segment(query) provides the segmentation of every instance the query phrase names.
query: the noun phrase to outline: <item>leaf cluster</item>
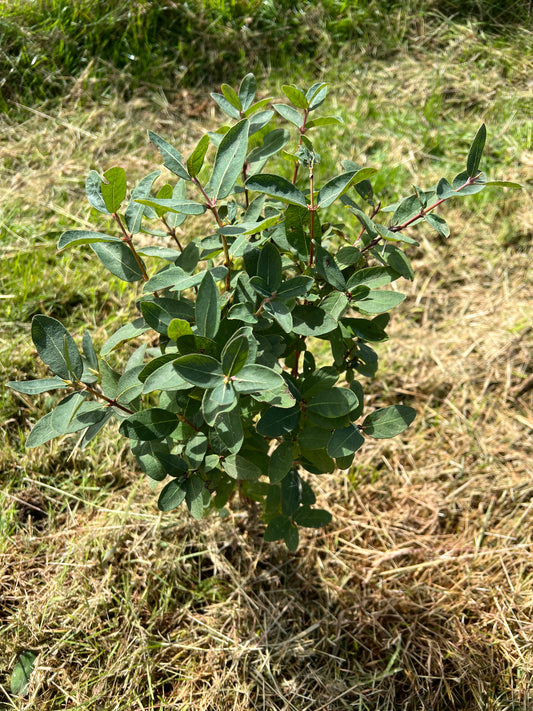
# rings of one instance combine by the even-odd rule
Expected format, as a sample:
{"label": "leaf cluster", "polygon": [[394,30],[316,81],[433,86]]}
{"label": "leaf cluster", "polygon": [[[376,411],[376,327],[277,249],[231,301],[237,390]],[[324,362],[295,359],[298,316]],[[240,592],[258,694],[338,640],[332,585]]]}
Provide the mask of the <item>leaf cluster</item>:
{"label": "leaf cluster", "polygon": [[[33,318],[32,339],[40,357],[53,373],[52,378],[9,383],[15,391],[31,394],[68,389],[55,408],[34,425],[26,446],[37,447],[56,437],[76,433],[83,448],[110,422],[118,421],[120,434],[129,440],[134,457],[158,493],[158,507],[165,512],[184,504],[196,520],[211,511],[225,512],[235,492],[262,505],[266,541],[284,540],[290,550],[298,548],[300,527],[321,528],[329,523],[331,514],[317,507],[311,477],[348,468],[367,437],[380,439],[399,435],[414,421],[414,409],[399,403],[366,412],[363,382],[377,373],[378,357],[374,345],[387,340],[388,312],[404,300],[395,283],[414,276],[407,248],[418,245],[407,229],[423,221],[444,238],[450,233],[445,220],[434,212],[443,202],[479,192],[490,185],[513,185],[489,181],[479,168],[486,137],[485,125],[478,130],[463,170],[450,182],[443,176],[433,190],[414,187],[412,194],[383,209],[370,181],[376,170],[345,159],[337,176],[323,176],[313,137],[321,127],[333,131],[340,118],[318,112],[327,98],[327,85],[319,82],[304,90],[293,84],[283,86],[284,101],[258,97],[255,76],[247,74],[236,90],[226,83],[212,97],[225,116],[224,124],[203,136],[189,156],[184,156],[169,140],[150,131],[149,138],[162,157],[163,167],[142,178],[130,191],[124,168],[112,167],[101,175],[93,169],[86,179],[86,195],[91,206],[111,228],[104,231],[69,230],[59,238],[59,250],[88,245],[105,268],[124,281],[137,285],[136,316],[113,333],[97,352],[87,331],[80,347],[59,321],[43,314]],[[207,234],[191,229],[188,223],[207,212],[212,222]],[[342,224],[329,222],[333,204],[342,204],[346,218]],[[327,362],[317,361],[312,349],[322,342],[330,350]],[[115,352],[127,346],[130,354],[125,366],[119,368]]]}

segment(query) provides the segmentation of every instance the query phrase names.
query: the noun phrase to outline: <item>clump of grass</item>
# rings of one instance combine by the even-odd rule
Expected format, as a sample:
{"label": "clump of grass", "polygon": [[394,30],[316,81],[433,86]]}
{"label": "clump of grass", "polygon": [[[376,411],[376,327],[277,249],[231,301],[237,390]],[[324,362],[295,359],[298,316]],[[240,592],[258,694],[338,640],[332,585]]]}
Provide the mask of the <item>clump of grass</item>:
{"label": "clump of grass", "polygon": [[[473,20],[486,29],[501,32],[505,26],[530,22],[532,5],[519,1],[512,3],[495,0],[488,2],[449,0],[445,3],[427,0],[422,3],[378,0],[362,3],[343,0],[236,0],[191,0],[186,3],[164,0],[73,0],[4,0],[0,5],[0,109],[7,110],[14,100],[32,105],[69,93],[73,79],[82,78],[84,91],[95,96],[118,89],[126,99],[140,87],[162,87],[171,92],[180,87],[232,80],[250,70],[260,75],[272,66],[290,71],[296,62],[305,70],[315,72],[333,56],[343,55],[343,59],[391,56],[399,47],[416,46],[422,34],[437,28],[445,15]],[[439,36],[435,33],[432,40],[434,48],[439,45]]]}

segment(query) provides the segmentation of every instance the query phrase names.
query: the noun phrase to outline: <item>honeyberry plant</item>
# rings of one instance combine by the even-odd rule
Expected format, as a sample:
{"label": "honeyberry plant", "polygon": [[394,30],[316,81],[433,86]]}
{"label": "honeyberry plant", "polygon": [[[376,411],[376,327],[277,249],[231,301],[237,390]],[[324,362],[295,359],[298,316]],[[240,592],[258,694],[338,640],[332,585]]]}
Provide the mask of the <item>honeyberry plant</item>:
{"label": "honeyberry plant", "polygon": [[[371,345],[387,340],[388,312],[403,301],[404,295],[385,286],[414,276],[405,248],[417,244],[407,229],[424,222],[445,238],[450,228],[434,210],[447,200],[477,193],[489,185],[512,185],[488,179],[478,170],[487,132],[482,124],[469,151],[466,168],[450,182],[443,177],[432,190],[413,189],[413,193],[385,209],[374,195],[370,179],[377,171],[344,159],[341,174],[330,177],[320,174],[320,156],[309,136],[317,128],[342,123],[337,116],[315,114],[326,99],[327,85],[318,82],[304,92],[293,84],[282,88],[288,103],[273,103],[271,98],[256,99],[256,79],[248,73],[236,91],[225,83],[212,97],[228,118],[222,127],[203,136],[188,159],[160,135],[148,133],[172,179],[154,191],[162,170],[149,173],[128,194],[125,170],[113,166],[101,176],[91,169],[86,182],[87,201],[104,216],[106,231],[69,230],[60,237],[58,249],[89,245],[104,266],[120,279],[138,285],[136,317],[111,335],[97,354],[87,330],[79,348],[60,321],[45,315],[34,316],[30,332],[39,356],[54,374],[52,378],[8,383],[17,392],[35,394],[62,388],[70,392],[34,426],[25,443],[34,448],[56,437],[79,432],[78,446],[84,447],[108,424],[118,419],[120,434],[130,440],[132,452],[154,488],[159,485],[158,509],[169,512],[184,502],[195,520],[212,510],[223,512],[235,493],[263,504],[266,541],[284,540],[290,551],[299,547],[299,526],[319,528],[331,521],[330,512],[317,508],[309,477],[349,468],[366,438],[391,438],[403,432],[414,419],[415,410],[400,403],[365,413],[362,379],[374,377],[379,358]],[[333,204],[341,202],[347,223],[330,222]],[[113,353],[125,345],[130,358],[120,370]],[[188,222],[207,213],[211,220],[192,229]],[[155,257],[160,268],[150,274],[144,260]],[[275,116],[289,128],[271,128]],[[324,342],[330,345],[331,357],[324,357]],[[321,348],[318,363],[312,346]]]}

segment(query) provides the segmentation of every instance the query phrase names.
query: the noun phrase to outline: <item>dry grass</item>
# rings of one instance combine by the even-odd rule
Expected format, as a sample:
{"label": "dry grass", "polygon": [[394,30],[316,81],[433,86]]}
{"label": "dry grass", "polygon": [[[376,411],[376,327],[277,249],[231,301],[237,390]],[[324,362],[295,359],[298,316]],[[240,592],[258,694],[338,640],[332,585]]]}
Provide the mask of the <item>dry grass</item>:
{"label": "dry grass", "polygon": [[[68,460],[68,442],[17,455],[18,439],[40,406],[9,400],[13,421],[5,424],[0,462],[4,478],[0,548],[0,707],[23,710],[88,709],[111,711],[142,709],[340,711],[344,709],[506,711],[533,708],[533,487],[532,466],[533,391],[531,387],[533,291],[530,271],[533,206],[530,192],[504,203],[461,203],[448,214],[453,236],[446,244],[425,236],[414,260],[417,277],[401,310],[392,316],[391,340],[380,347],[381,375],[369,388],[368,407],[402,401],[416,407],[420,416],[400,440],[366,444],[353,471],[315,478],[322,504],[334,513],[334,522],[319,534],[306,533],[297,555],[262,540],[262,526],[253,509],[240,508],[228,518],[194,523],[183,512],[159,515],[152,494],[115,441],[102,442]],[[86,169],[118,162],[139,177],[152,170],[152,152],[145,147],[144,128],[186,136],[192,143],[210,115],[195,116],[193,96],[183,96],[178,107],[155,97],[121,106],[83,106],[82,94],[52,118],[30,117],[25,125],[0,127],[0,151],[11,160],[0,186],[3,202],[16,194],[20,204],[17,236],[5,234],[2,250],[32,250],[30,225],[40,213],[47,233],[85,221],[80,189]],[[359,90],[363,124],[361,141],[370,153],[388,152],[388,161],[431,182],[437,173],[419,143],[400,143],[401,130],[415,130],[408,119],[391,131],[383,121],[378,150],[368,109],[380,114],[390,101],[391,88],[401,75],[416,105],[428,97],[427,70],[406,58],[385,87],[377,80],[388,71],[375,66],[373,88],[361,77],[339,102],[349,111]],[[519,113],[507,134],[491,139],[506,177],[525,182],[531,177],[531,145],[520,144]],[[519,97],[528,73],[515,67],[516,90],[489,74],[491,97],[480,109],[457,108],[469,120],[513,100],[518,112],[528,101]],[[19,651],[38,650],[38,664],[25,700],[9,696],[8,675]],[[112,327],[117,297],[98,290],[94,301]],[[470,79],[486,98],[483,66]],[[75,273],[74,260],[61,263],[69,283]],[[14,329],[10,333],[29,352],[28,336]],[[34,367],[27,354],[14,358],[20,369]],[[74,311],[74,322],[81,326],[84,310]],[[459,81],[459,69],[447,82]]]}

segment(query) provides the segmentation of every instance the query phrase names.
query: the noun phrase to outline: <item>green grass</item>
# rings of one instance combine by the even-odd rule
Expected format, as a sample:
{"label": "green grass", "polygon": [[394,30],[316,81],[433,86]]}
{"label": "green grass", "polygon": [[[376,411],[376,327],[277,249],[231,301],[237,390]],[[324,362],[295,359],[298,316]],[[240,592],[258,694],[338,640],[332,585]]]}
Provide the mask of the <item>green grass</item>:
{"label": "green grass", "polygon": [[127,99],[141,87],[161,87],[172,96],[180,88],[233,80],[250,70],[263,75],[273,66],[290,71],[296,61],[304,71],[315,72],[334,55],[343,60],[391,57],[400,48],[411,48],[417,44],[421,32],[430,35],[433,49],[443,46],[442,20],[449,15],[488,31],[501,33],[531,22],[531,5],[521,1],[490,0],[402,2],[327,0],[312,2],[305,0],[192,0],[188,3],[138,0],[8,0],[0,3],[0,109],[13,111],[13,101],[32,105],[76,91],[94,97],[117,90]]}

